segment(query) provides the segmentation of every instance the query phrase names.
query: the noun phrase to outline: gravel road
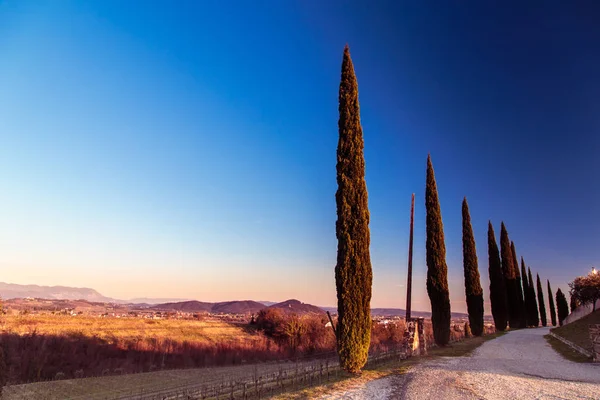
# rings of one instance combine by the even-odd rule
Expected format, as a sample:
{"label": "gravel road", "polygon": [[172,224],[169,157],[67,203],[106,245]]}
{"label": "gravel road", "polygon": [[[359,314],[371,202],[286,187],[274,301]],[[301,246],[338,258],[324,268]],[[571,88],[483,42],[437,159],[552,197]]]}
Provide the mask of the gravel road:
{"label": "gravel road", "polygon": [[548,333],[549,328],[539,328],[514,331],[485,343],[471,355],[466,357],[442,358],[420,364],[404,375],[396,375],[369,382],[362,386],[343,393],[333,393],[322,397],[323,400],[346,399],[405,399],[409,400],[436,399],[479,399],[491,400],[518,399],[600,399],[600,365],[574,363],[564,359],[551,348],[543,337]]}

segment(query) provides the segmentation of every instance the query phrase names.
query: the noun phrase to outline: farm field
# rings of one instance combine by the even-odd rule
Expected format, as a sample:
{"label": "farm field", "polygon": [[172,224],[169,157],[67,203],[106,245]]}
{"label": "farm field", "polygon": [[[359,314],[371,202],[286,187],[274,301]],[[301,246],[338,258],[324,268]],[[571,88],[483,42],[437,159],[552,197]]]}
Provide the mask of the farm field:
{"label": "farm field", "polygon": [[158,340],[169,339],[173,341],[186,341],[192,343],[210,343],[239,340],[254,340],[259,337],[246,331],[243,325],[229,323],[216,319],[193,320],[125,318],[85,316],[51,315],[31,315],[30,316],[8,315],[2,318],[1,325],[3,333],[13,333],[19,335],[29,335],[34,333],[38,335],[59,335],[71,337],[85,337],[101,339],[109,343],[136,340]]}
{"label": "farm field", "polygon": [[1,333],[8,369],[8,384],[14,384],[62,379],[115,375],[173,369],[184,369],[231,365],[280,359],[284,350],[271,339],[244,324],[229,323],[215,318],[181,320],[175,319],[116,318],[112,317],[48,315],[7,316],[1,320]]}
{"label": "farm field", "polygon": [[298,361],[297,363],[287,361],[225,367],[161,371],[127,375],[101,377],[65,380],[8,386],[4,388],[2,400],[14,400],[39,399],[51,400],[68,399],[72,400],[121,399],[146,399],[169,394],[170,399],[173,393],[182,395],[188,391],[200,392],[205,388],[211,391],[221,387],[224,395],[232,381],[237,385],[244,382],[251,386],[257,378],[264,382],[273,381],[278,374],[282,375],[286,371],[319,371],[318,367],[327,364],[332,370],[337,367],[337,358],[334,354],[329,359]]}

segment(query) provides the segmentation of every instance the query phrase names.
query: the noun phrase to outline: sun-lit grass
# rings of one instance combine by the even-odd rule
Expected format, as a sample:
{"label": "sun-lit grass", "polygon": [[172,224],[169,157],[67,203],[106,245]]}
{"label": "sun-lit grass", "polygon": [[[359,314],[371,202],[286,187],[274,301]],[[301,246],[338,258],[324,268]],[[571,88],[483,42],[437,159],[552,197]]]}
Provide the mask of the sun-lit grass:
{"label": "sun-lit grass", "polygon": [[255,335],[250,334],[241,326],[224,322],[219,320],[184,320],[168,319],[158,320],[135,318],[120,318],[108,317],[104,318],[88,316],[44,315],[37,315],[33,316],[5,316],[2,321],[2,330],[6,333],[12,333],[20,335],[35,333],[41,335],[80,336],[98,338],[104,340],[108,343],[119,341],[139,340],[151,338],[163,339],[168,338],[175,341],[186,341],[194,343],[206,343],[245,339],[252,340]]}

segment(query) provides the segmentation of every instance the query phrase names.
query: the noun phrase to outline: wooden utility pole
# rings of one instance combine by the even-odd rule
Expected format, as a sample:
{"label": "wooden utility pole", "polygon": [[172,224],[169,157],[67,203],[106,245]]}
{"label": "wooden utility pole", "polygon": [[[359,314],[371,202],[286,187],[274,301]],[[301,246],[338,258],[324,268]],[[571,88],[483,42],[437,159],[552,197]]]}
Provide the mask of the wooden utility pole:
{"label": "wooden utility pole", "polygon": [[413,243],[414,215],[414,204],[415,196],[413,192],[412,196],[411,207],[410,230],[409,244],[408,263],[407,293],[406,317],[406,321],[409,321],[411,318],[411,303],[412,281],[412,265]]}

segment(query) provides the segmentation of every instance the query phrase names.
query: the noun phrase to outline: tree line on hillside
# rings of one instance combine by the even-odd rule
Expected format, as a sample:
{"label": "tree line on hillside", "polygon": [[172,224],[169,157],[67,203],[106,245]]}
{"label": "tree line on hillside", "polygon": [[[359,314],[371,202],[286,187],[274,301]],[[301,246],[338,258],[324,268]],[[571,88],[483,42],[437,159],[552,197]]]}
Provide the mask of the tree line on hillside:
{"label": "tree line on hillside", "polygon": [[[372,271],[369,249],[370,242],[368,197],[365,176],[364,141],[360,118],[357,81],[348,46],[346,46],[343,55],[339,99],[338,144],[337,151],[336,234],[338,245],[335,272],[338,306],[338,320],[336,328],[337,349],[342,367],[350,372],[358,373],[367,361],[371,330],[370,304],[372,287]],[[501,221],[499,249],[491,221],[488,222],[488,270],[490,281],[490,301],[495,330],[520,329],[542,325],[547,327],[546,308],[540,275],[534,283],[531,268],[527,268],[522,256],[520,269],[514,242],[510,240],[506,225]],[[431,155],[427,159],[425,196],[426,218],[426,238],[427,292],[431,303],[433,335],[436,344],[443,346],[450,342],[451,311],[448,282],[448,271],[441,209]],[[483,333],[484,303],[476,252],[476,247],[467,200],[465,197],[462,204],[463,248],[463,260],[466,299],[470,329],[473,335],[479,336]],[[547,292],[552,326],[562,322],[566,316],[565,311],[566,298],[559,288],[556,294],[556,310],[550,283],[547,279]]]}

